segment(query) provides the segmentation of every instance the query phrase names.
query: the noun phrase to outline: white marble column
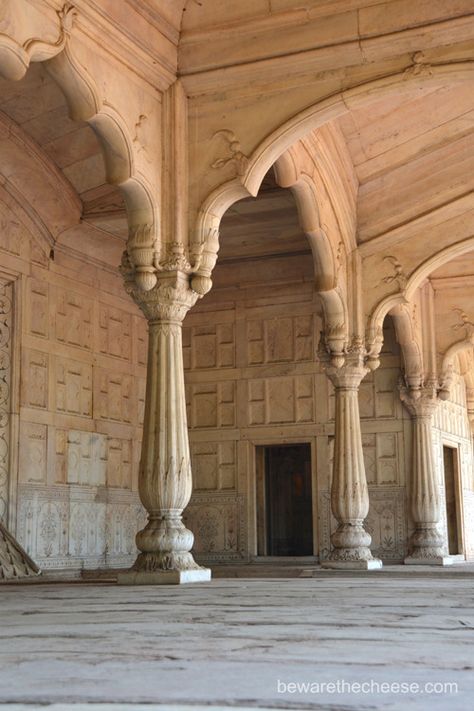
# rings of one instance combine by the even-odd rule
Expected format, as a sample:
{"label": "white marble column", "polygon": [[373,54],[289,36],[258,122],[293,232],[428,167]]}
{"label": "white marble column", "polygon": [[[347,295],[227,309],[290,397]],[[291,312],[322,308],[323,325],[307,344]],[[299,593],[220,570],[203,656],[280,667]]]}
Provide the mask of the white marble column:
{"label": "white marble column", "polygon": [[120,575],[118,582],[124,584],[169,584],[211,580],[211,570],[198,566],[190,551],[193,544],[193,534],[182,523],[182,513],[191,498],[192,479],[187,424],[182,347],[182,322],[188,310],[198,300],[198,295],[190,287],[188,274],[177,271],[159,274],[157,284],[147,292],[133,287],[128,289],[144,313],[149,323],[149,344],[145,412],[142,449],[139,476],[139,492],[141,500],[148,513],[148,523],[135,539],[140,553],[132,569]]}
{"label": "white marble column", "polygon": [[346,357],[341,367],[328,366],[325,372],[335,387],[335,436],[331,506],[333,514],[338,523],[338,527],[331,537],[333,548],[327,560],[322,563],[322,567],[352,569],[373,569],[382,567],[382,562],[372,556],[370,549],[371,537],[365,530],[363,524],[369,510],[369,499],[362,445],[358,397],[359,385],[369,370],[364,364],[362,355],[354,354]]}
{"label": "white marble column", "polygon": [[435,385],[429,385],[414,389],[409,389],[402,385],[400,392],[402,401],[412,416],[413,433],[412,450],[412,462],[410,496],[411,512],[415,527],[409,546],[409,556],[404,560],[405,564],[422,565],[445,565],[452,562],[447,554],[444,538],[438,529],[440,510],[439,487],[435,468],[432,436],[433,416],[439,402]]}

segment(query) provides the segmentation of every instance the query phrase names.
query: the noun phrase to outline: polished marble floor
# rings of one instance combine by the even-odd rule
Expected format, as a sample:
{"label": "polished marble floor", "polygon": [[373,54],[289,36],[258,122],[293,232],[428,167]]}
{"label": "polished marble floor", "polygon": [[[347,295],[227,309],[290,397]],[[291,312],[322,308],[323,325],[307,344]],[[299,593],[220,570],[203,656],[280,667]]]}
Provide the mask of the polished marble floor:
{"label": "polished marble floor", "polygon": [[452,711],[474,708],[474,574],[423,574],[340,574],[329,571],[313,577],[278,579],[216,579],[212,583],[175,587],[118,587],[111,584],[67,583],[0,586],[0,711],[40,708],[49,710],[125,711],[130,709],[195,711],[210,708],[267,709],[444,709]]}

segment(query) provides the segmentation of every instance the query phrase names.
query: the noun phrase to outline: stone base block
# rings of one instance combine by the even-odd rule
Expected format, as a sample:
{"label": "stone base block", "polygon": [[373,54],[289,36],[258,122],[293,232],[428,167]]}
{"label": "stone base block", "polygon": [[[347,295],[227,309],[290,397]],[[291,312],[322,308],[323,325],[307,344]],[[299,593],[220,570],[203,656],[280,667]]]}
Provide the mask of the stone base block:
{"label": "stone base block", "polygon": [[211,581],[211,570],[206,568],[187,570],[180,571],[176,570],[164,571],[155,571],[151,572],[130,570],[125,572],[119,573],[117,577],[117,583],[120,585],[175,585],[188,583],[207,582]]}
{"label": "stone base block", "polygon": [[420,558],[408,556],[408,557],[404,559],[404,564],[407,565],[439,566],[445,566],[452,565],[455,561],[449,556],[439,556],[431,558]]}
{"label": "stone base block", "polygon": [[341,561],[333,560],[326,560],[321,563],[321,568],[345,570],[370,570],[381,569],[383,565],[381,559],[374,559],[368,560]]}

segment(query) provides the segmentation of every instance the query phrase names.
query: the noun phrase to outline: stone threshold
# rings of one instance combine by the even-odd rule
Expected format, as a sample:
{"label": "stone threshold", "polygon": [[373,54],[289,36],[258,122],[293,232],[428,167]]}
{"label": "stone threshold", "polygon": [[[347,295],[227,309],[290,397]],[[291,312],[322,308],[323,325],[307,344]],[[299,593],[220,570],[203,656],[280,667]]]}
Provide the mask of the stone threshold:
{"label": "stone threshold", "polygon": [[[253,562],[246,564],[223,564],[211,566],[212,572],[212,579],[280,579],[303,578],[326,579],[330,577],[351,577],[382,576],[386,578],[403,578],[407,577],[426,578],[474,578],[474,561],[461,561],[457,558],[449,567],[420,565],[386,564],[381,569],[371,570],[353,570],[327,569],[322,567],[318,564],[304,563],[300,565],[286,561],[278,565],[273,562]],[[116,584],[119,573],[125,573],[127,569],[88,569],[80,571],[61,570],[48,572],[34,578],[16,579],[1,582],[5,585],[17,584],[28,585],[68,583],[83,584]]]}

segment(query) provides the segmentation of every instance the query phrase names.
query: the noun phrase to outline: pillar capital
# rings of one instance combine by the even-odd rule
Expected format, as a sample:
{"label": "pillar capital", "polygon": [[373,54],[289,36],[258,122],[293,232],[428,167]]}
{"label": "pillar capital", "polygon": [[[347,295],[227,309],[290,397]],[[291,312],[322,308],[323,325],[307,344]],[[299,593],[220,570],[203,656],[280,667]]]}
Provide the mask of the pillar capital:
{"label": "pillar capital", "polygon": [[335,388],[341,388],[349,390],[358,390],[361,382],[369,371],[361,358],[346,358],[344,364],[340,367],[336,367],[332,365],[325,367],[325,371],[327,376],[333,384]]}
{"label": "pillar capital", "polygon": [[340,388],[352,390],[357,390],[364,377],[373,369],[367,359],[367,353],[362,339],[354,337],[350,346],[344,349],[343,353],[334,353],[325,343],[322,337],[319,347],[319,358],[323,365],[326,374],[336,389]]}
{"label": "pillar capital", "polygon": [[417,387],[408,387],[402,378],[399,384],[400,399],[407,409],[413,418],[431,420],[439,404],[440,399],[436,382],[433,380],[422,383]]}
{"label": "pillar capital", "polygon": [[130,264],[128,253],[124,252],[122,259],[121,270],[124,280],[126,290],[150,322],[157,321],[175,323],[181,323],[189,310],[201,296],[191,288],[189,272],[179,268],[185,266],[178,261],[172,265],[174,269],[163,269],[158,273],[154,286],[150,289],[146,290],[141,287]]}

